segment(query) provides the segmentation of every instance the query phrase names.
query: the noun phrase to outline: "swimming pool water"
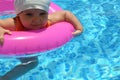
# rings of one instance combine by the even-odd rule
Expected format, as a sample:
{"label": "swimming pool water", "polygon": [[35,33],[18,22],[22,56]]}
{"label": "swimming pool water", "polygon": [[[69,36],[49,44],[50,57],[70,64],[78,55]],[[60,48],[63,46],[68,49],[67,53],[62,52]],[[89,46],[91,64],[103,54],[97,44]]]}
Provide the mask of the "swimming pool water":
{"label": "swimming pool water", "polygon": [[[120,1],[118,0],[51,0],[60,6],[64,9],[70,11],[77,16],[77,17],[81,22],[84,28],[84,32],[81,35],[74,38],[69,42],[62,47],[52,51],[46,53],[39,56],[39,63],[38,67],[21,77],[17,80],[120,80],[120,37],[119,39],[120,29]],[[0,59],[0,75],[2,75],[9,70],[15,66],[15,64],[20,64],[20,62],[14,58],[10,59]]]}

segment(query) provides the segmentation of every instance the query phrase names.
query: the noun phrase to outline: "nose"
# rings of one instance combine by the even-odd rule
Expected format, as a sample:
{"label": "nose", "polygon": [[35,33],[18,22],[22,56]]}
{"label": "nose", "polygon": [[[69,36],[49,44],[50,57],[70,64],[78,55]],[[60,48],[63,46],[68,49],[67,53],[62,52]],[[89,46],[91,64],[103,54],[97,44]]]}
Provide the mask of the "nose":
{"label": "nose", "polygon": [[33,18],[32,21],[33,24],[40,24],[41,22],[41,18],[36,16],[36,17]]}

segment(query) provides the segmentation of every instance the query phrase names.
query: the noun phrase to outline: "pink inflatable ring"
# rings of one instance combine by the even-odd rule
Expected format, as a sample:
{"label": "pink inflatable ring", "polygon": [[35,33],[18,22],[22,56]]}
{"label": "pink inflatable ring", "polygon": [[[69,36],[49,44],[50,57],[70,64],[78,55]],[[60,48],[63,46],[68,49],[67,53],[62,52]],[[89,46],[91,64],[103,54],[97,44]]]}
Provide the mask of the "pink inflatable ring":
{"label": "pink inflatable ring", "polygon": [[[59,47],[63,45],[67,42],[73,37],[72,34],[72,33],[74,30],[73,26],[69,23],[65,22],[61,22],[56,24],[55,24],[47,28],[42,29],[38,30],[24,31],[17,32],[15,31],[12,32],[12,35],[5,35],[4,40],[4,44],[1,48],[0,46],[0,54],[3,55],[16,55],[31,54],[39,52],[42,52],[54,49],[55,48]],[[13,0],[2,0],[4,1],[0,1],[0,6],[3,6],[0,9],[0,13],[3,12],[7,11],[11,11],[13,10],[14,12],[13,4]],[[61,10],[62,9],[58,7],[58,6],[53,3],[51,3],[49,13],[51,13],[55,11]]]}

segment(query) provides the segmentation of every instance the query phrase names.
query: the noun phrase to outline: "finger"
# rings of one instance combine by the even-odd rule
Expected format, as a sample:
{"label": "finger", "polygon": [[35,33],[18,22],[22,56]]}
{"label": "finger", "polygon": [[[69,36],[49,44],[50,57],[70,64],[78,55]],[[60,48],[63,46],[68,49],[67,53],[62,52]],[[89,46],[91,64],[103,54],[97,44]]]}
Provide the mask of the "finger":
{"label": "finger", "polygon": [[4,40],[5,39],[0,39],[0,46],[3,46]]}
{"label": "finger", "polygon": [[0,46],[2,46],[4,42],[4,38],[3,35],[0,35]]}
{"label": "finger", "polygon": [[78,34],[75,32],[72,33],[73,36],[77,36]]}
{"label": "finger", "polygon": [[72,33],[75,37],[76,36],[79,35],[81,32],[82,31],[78,30]]}
{"label": "finger", "polygon": [[5,30],[6,35],[7,34],[11,34],[10,35],[12,34],[11,31],[7,30]]}

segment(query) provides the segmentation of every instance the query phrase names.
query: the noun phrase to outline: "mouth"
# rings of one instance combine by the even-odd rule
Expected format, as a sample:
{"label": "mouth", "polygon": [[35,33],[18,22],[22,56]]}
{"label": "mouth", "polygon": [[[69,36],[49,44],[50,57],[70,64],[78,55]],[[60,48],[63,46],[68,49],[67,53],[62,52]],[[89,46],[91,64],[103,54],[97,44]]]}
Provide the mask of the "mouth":
{"label": "mouth", "polygon": [[39,29],[43,28],[41,24],[36,24],[38,25],[31,25],[31,29]]}
{"label": "mouth", "polygon": [[30,26],[36,27],[40,27],[42,25],[38,24],[35,24],[37,25],[32,25]]}
{"label": "mouth", "polygon": [[43,25],[39,24],[32,24],[31,27],[41,27]]}

